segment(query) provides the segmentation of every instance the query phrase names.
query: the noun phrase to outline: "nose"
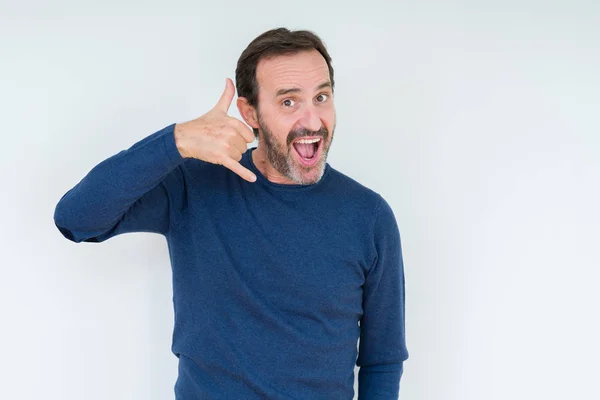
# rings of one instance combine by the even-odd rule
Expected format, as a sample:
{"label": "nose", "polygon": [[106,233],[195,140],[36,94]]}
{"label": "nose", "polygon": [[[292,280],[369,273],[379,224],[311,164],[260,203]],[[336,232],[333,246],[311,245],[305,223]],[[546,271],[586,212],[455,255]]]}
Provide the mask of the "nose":
{"label": "nose", "polygon": [[308,130],[315,131],[320,130],[323,125],[318,110],[312,105],[308,105],[305,109],[301,118],[299,122],[302,127]]}

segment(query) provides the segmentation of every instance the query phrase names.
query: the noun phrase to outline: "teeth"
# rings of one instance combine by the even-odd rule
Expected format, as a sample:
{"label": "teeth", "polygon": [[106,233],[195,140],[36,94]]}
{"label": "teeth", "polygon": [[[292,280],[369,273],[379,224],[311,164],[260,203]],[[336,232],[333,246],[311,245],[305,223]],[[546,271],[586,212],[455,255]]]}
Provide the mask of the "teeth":
{"label": "teeth", "polygon": [[301,139],[295,142],[297,143],[301,143],[306,144],[315,143],[321,140],[320,138],[317,138],[313,139]]}

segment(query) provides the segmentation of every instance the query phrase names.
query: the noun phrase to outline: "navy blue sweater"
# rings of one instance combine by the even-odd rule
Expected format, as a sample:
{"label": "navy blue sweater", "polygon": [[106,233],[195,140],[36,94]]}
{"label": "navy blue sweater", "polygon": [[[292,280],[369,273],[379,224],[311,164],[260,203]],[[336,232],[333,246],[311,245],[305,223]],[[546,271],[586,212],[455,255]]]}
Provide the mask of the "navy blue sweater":
{"label": "navy blue sweater", "polygon": [[65,237],[75,242],[102,242],[116,235],[131,232],[154,232],[166,236],[171,261],[175,323],[171,350],[179,359],[179,375],[174,389],[178,400],[212,399],[351,400],[354,394],[354,366],[359,365],[358,388],[360,400],[390,400],[398,398],[403,362],[408,358],[404,325],[404,274],[399,230],[391,208],[382,197],[326,164],[324,176],[318,183],[310,185],[278,184],[268,181],[253,164],[249,148],[240,162],[258,176],[256,183],[247,182],[226,168],[191,158],[183,158],[175,146],[174,123],[98,164],[58,201],[54,216],[55,224]]}

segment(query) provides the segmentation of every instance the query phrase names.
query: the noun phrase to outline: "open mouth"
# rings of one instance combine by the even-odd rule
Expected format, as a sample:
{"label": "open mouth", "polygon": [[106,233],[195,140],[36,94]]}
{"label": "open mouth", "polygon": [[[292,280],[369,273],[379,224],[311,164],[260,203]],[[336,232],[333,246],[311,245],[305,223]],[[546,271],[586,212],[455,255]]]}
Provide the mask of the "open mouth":
{"label": "open mouth", "polygon": [[315,164],[318,159],[319,151],[322,142],[322,138],[318,137],[314,138],[305,138],[299,139],[293,142],[293,146],[300,159],[301,163],[306,166],[311,166]]}

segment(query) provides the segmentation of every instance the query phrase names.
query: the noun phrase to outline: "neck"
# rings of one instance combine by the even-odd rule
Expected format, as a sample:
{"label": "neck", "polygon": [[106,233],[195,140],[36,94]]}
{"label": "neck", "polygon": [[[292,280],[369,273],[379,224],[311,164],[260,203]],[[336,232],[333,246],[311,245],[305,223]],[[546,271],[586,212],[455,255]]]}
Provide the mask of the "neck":
{"label": "neck", "polygon": [[272,166],[268,160],[264,146],[261,146],[260,141],[257,147],[251,154],[253,163],[260,172],[271,182],[279,184],[295,184],[295,182],[280,173]]}

